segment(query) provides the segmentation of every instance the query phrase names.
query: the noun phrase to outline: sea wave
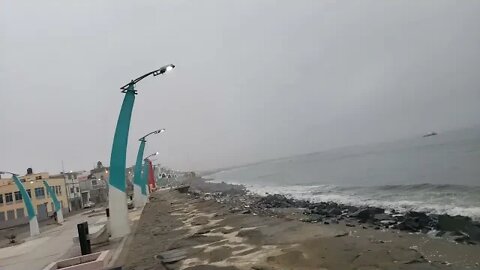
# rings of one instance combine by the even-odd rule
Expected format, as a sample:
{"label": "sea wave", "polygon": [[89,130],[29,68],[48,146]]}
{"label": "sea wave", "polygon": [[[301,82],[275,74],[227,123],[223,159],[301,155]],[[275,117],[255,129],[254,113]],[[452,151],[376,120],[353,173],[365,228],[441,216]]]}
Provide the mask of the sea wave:
{"label": "sea wave", "polygon": [[280,186],[258,185],[245,185],[250,192],[261,195],[272,194],[282,194],[293,198],[307,200],[313,202],[322,202],[330,201],[345,204],[359,206],[373,206],[396,210],[401,212],[412,211],[420,211],[435,214],[444,214],[468,216],[475,220],[480,221],[480,187],[474,187],[455,185],[414,184],[416,185],[398,185],[363,187],[350,187],[330,185],[300,185]]}

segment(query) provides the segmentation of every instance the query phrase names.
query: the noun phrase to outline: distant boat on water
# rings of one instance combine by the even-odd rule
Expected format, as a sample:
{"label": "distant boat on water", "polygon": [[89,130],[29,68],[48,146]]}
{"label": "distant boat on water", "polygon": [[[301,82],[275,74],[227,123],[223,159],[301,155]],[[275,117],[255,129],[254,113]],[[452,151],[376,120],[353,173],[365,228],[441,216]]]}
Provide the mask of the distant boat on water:
{"label": "distant boat on water", "polygon": [[437,135],[439,135],[435,132],[432,132],[428,133],[422,136],[425,138],[425,137],[429,137]]}

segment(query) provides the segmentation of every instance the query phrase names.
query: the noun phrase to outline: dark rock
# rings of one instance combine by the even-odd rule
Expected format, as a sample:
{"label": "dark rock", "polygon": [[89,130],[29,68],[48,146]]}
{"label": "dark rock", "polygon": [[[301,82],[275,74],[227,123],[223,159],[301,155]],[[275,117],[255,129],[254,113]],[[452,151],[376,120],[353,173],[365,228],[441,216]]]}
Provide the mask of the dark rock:
{"label": "dark rock", "polygon": [[286,196],[278,194],[273,194],[275,195],[268,195],[259,199],[258,204],[266,208],[288,208],[293,207],[296,205],[296,201],[292,199],[286,197]]}
{"label": "dark rock", "polygon": [[316,214],[312,214],[310,215],[305,218],[301,219],[302,222],[307,222],[312,223],[321,222],[323,219],[324,218],[320,215]]}
{"label": "dark rock", "polygon": [[338,208],[334,208],[332,209],[328,212],[330,216],[338,216],[342,214],[342,211]]}
{"label": "dark rock", "polygon": [[380,223],[381,224],[385,226],[389,226],[397,223],[396,222],[395,220],[381,220]]}
{"label": "dark rock", "polygon": [[350,213],[354,213],[359,210],[359,208],[355,206],[345,206],[346,210]]}
{"label": "dark rock", "polygon": [[476,241],[480,241],[480,225],[473,222],[471,218],[462,216],[439,215],[438,218],[437,229],[445,231],[460,232],[463,234],[467,234],[470,238],[472,240]]}
{"label": "dark rock", "polygon": [[252,211],[248,209],[243,211],[242,210],[241,214],[250,214],[251,212]]}
{"label": "dark rock", "polygon": [[417,222],[419,227],[421,228],[428,227],[432,227],[434,222],[433,221],[433,220],[424,213],[411,211],[412,212],[408,212],[405,216],[406,219],[412,219],[416,222]]}
{"label": "dark rock", "polygon": [[438,222],[437,226],[439,230],[451,231],[464,230],[466,226],[472,222],[471,218],[462,216],[438,215]]}
{"label": "dark rock", "polygon": [[397,228],[400,230],[413,232],[417,232],[420,230],[420,226],[418,222],[417,222],[413,219],[407,219],[397,225]]}
{"label": "dark rock", "polygon": [[455,231],[450,234],[453,236],[464,236],[465,234],[460,231]]}
{"label": "dark rock", "polygon": [[440,231],[436,233],[435,236],[438,237],[443,237],[441,236],[445,235],[446,231]]}
{"label": "dark rock", "polygon": [[458,242],[459,243],[466,243],[470,241],[471,240],[469,236],[463,235],[465,236],[461,236],[454,239],[454,241]]}
{"label": "dark rock", "polygon": [[314,214],[311,209],[305,209],[303,212],[304,215],[307,215]]}
{"label": "dark rock", "polygon": [[325,217],[330,217],[330,216],[329,212],[325,209],[323,208],[317,207],[312,210],[311,209],[312,213],[313,213],[324,216]]}
{"label": "dark rock", "polygon": [[230,208],[229,211],[231,213],[237,213],[241,211],[241,209],[236,207],[232,207],[234,208]]}
{"label": "dark rock", "polygon": [[327,225],[331,224],[327,221],[324,221],[325,226],[326,225]]}
{"label": "dark rock", "polygon": [[397,222],[401,222],[405,220],[405,216],[401,214],[395,214],[391,216],[393,217],[393,220],[394,218]]}
{"label": "dark rock", "polygon": [[465,228],[465,232],[469,235],[471,239],[475,241],[479,241],[480,243],[480,225],[470,224],[468,224]]}
{"label": "dark rock", "polygon": [[344,224],[348,227],[356,227],[356,225],[349,223]]}
{"label": "dark rock", "polygon": [[420,257],[411,260],[407,262],[404,263],[407,264],[414,264],[421,263],[419,264],[428,263],[428,260],[425,259],[424,256],[418,256]]}
{"label": "dark rock", "polygon": [[360,220],[361,220],[365,221],[373,218],[375,216],[373,215],[384,213],[384,209],[373,207],[366,207],[368,208],[364,208],[360,209],[354,213],[351,214],[350,217],[354,217]]}
{"label": "dark rock", "polygon": [[401,230],[413,232],[417,232],[422,231],[427,232],[435,227],[435,221],[424,213],[420,212],[411,211],[407,213],[406,213],[403,220],[396,227]]}
{"label": "dark rock", "polygon": [[385,220],[390,220],[393,218],[390,215],[383,213],[379,214],[375,214],[373,218],[376,220],[380,220],[378,221]]}

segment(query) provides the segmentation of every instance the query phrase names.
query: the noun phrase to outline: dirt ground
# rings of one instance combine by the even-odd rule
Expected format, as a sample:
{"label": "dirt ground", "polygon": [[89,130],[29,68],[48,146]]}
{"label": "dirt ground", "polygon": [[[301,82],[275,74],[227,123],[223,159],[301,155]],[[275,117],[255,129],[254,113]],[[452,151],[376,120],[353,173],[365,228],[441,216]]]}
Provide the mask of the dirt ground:
{"label": "dirt ground", "polygon": [[[26,238],[30,236],[30,228],[28,223],[23,225],[22,225],[4,229],[0,230],[0,248],[2,248],[20,244],[24,242]],[[58,226],[54,220],[49,219],[39,223],[40,229],[43,230],[47,230],[54,227]],[[10,242],[10,237],[15,234],[15,242],[13,243]]]}
{"label": "dirt ground", "polygon": [[[300,222],[297,213],[288,213],[282,218],[247,214],[231,213],[229,204],[221,204],[211,200],[207,201],[174,191],[162,191],[152,194],[150,203],[146,205],[133,237],[127,248],[125,269],[178,269],[201,270],[218,269],[233,270],[238,269],[261,270],[298,269],[355,269],[362,270],[385,269],[480,269],[479,262],[480,246],[457,244],[425,235],[404,233],[396,231],[384,231],[362,226],[349,227],[344,224],[313,224]],[[162,263],[162,256],[167,258],[173,253],[176,257],[171,263]]]}

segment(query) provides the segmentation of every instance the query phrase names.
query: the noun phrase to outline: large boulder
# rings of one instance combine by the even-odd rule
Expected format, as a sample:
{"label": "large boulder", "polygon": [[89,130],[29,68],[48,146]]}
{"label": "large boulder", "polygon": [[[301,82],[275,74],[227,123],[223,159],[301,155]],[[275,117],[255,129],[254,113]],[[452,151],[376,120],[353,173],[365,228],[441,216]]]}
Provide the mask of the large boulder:
{"label": "large boulder", "polygon": [[438,218],[437,228],[440,230],[445,231],[463,231],[467,225],[472,223],[472,222],[471,218],[457,215],[458,216],[452,216],[445,214],[443,215],[439,215]]}
{"label": "large boulder", "polygon": [[423,231],[425,232],[435,228],[435,221],[425,213],[421,212],[410,211],[405,214],[403,220],[397,225],[398,229],[413,232]]}
{"label": "large boulder", "polygon": [[328,215],[329,217],[333,217],[340,216],[342,214],[342,210],[339,208],[333,208],[328,211]]}
{"label": "large boulder", "polygon": [[470,224],[468,224],[465,228],[465,233],[467,233],[470,237],[471,240],[475,241],[480,242],[480,224],[476,224],[472,223]]}
{"label": "large boulder", "polygon": [[383,213],[379,214],[375,214],[373,218],[376,220],[380,221],[385,220],[390,220],[393,218],[390,215]]}
{"label": "large boulder", "polygon": [[286,196],[278,194],[273,194],[275,195],[268,195],[259,199],[258,204],[266,208],[284,208],[295,207],[295,200],[286,197]]}
{"label": "large boulder", "polygon": [[416,232],[420,231],[421,227],[417,221],[415,219],[411,218],[408,218],[406,219],[397,225],[397,228],[400,230],[412,232]]}
{"label": "large boulder", "polygon": [[438,218],[437,229],[443,231],[462,232],[468,235],[470,239],[476,241],[480,241],[480,224],[473,222],[470,217],[461,216],[457,215],[458,216],[452,216],[445,214],[443,215],[439,215]]}
{"label": "large boulder", "polygon": [[350,213],[350,217],[353,217],[358,219],[362,221],[366,221],[372,219],[377,214],[379,214],[384,213],[384,209],[380,208],[372,207],[368,207],[366,208],[362,208],[351,214]]}

